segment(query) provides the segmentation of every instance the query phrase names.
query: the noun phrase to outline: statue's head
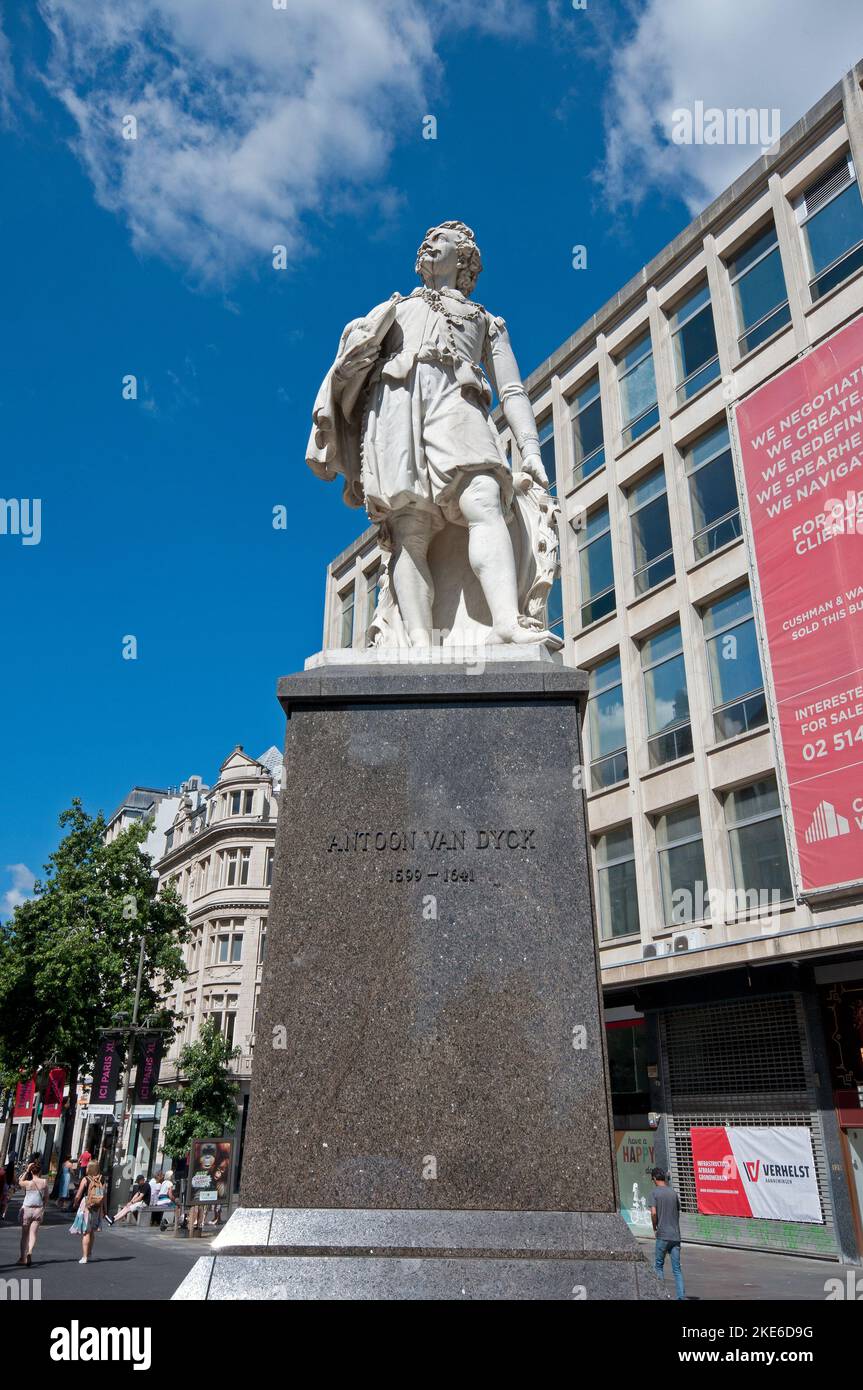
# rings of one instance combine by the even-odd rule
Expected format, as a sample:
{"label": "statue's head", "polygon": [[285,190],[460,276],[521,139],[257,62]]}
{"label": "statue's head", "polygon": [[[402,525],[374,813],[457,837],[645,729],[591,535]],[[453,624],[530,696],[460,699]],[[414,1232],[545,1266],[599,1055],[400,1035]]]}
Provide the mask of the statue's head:
{"label": "statue's head", "polygon": [[455,285],[464,295],[471,295],[482,268],[481,255],[472,229],[461,221],[446,221],[428,230],[418,251],[415,269],[425,285],[439,285],[447,282],[452,271],[455,275]]}

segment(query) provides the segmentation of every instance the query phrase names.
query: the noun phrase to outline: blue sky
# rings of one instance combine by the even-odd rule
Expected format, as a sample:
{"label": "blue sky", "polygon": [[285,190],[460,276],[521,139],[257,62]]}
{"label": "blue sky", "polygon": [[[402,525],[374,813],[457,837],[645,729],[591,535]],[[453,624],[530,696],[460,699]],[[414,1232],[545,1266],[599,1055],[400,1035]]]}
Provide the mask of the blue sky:
{"label": "blue sky", "polygon": [[[109,813],[131,784],[169,785],[197,772],[209,783],[236,742],[255,755],[283,738],[274,682],[320,647],[325,565],[365,524],[303,464],[312,403],[345,322],[397,290],[411,291],[415,250],[428,225],[457,216],[475,227],[486,264],[476,297],[506,317],[526,375],[686,223],[691,215],[759,152],[682,150],[667,141],[671,108],[697,98],[723,105],[781,106],[784,129],[863,53],[858,0],[830,0],[817,8],[792,0],[638,3],[502,0],[294,0],[280,13],[266,0],[42,1],[30,8],[6,5],[0,39],[0,139],[4,193],[0,249],[5,274],[0,399],[3,497],[42,499],[41,543],[0,534],[4,672],[0,693],[4,748],[0,786],[0,912],[14,904],[57,841],[56,818],[74,795]],[[138,119],[138,139],[124,142],[117,134],[126,113]],[[571,269],[572,244],[588,246],[588,269]],[[288,245],[289,270],[272,269],[272,246]],[[768,29],[778,54],[767,75],[761,58]],[[122,377],[137,376],[138,400],[122,400]],[[287,505],[288,530],[273,530],[272,508]],[[137,637],[138,660],[121,658],[126,635]],[[437,139],[421,138],[425,115],[437,117]]]}

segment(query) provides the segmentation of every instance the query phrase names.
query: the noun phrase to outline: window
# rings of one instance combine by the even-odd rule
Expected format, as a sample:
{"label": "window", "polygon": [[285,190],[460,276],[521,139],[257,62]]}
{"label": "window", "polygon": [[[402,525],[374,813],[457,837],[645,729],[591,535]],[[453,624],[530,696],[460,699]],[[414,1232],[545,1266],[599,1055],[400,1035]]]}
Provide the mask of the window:
{"label": "window", "polygon": [[771,777],[730,792],[725,798],[725,818],[729,836],[732,863],[736,889],[742,893],[778,893],[783,900],[793,897],[778,793],[775,781]]}
{"label": "window", "polygon": [[355,596],[354,587],[352,583],[349,588],[339,595],[340,615],[339,644],[341,648],[350,648],[353,644]]}
{"label": "window", "polygon": [[559,632],[562,637],[564,624],[562,585],[562,579],[560,573],[558,572],[549,591],[546,603],[546,625],[550,630]]}
{"label": "window", "polygon": [[656,386],[650,334],[649,329],[617,359],[623,426],[623,445],[630,444],[645,434],[658,423],[658,412]]}
{"label": "window", "polygon": [[685,451],[684,461],[688,479],[694,532],[693,541],[695,559],[701,559],[741,536],[741,527],[738,498],[727,426],[724,422],[703,436]]}
{"label": "window", "polygon": [[[614,1097],[639,1094],[646,1095],[649,1091],[646,1027],[643,1020],[616,1020],[605,1024],[611,1088]],[[615,1103],[614,1109],[622,1108]],[[643,1107],[634,1105],[634,1110]]]}
{"label": "window", "polygon": [[571,406],[574,458],[573,482],[578,484],[605,465],[605,457],[599,381],[598,376],[581,389],[575,396]]}
{"label": "window", "polygon": [[248,884],[250,857],[251,849],[232,849],[221,853],[221,883],[222,887]]}
{"label": "window", "polygon": [[713,316],[708,285],[704,282],[682,302],[669,320],[672,335],[677,387],[677,403],[681,404],[719,376],[720,370]]}
{"label": "window", "polygon": [[633,548],[635,594],[645,593],[675,573],[664,469],[661,465],[632,488],[628,496]]}
{"label": "window", "polygon": [[775,226],[771,223],[739,251],[728,263],[728,267],[736,309],[738,330],[738,348],[741,355],[748,353],[790,322],[790,311]]}
{"label": "window", "polygon": [[692,738],[685,667],[680,625],[675,623],[644,642],[641,649],[641,655],[647,712],[649,764],[652,768],[692,753]]}
{"label": "window", "polygon": [[703,619],[713,697],[715,737],[724,740],[767,723],[767,709],[750,593],[748,587],[721,598],[704,610]]}
{"label": "window", "polygon": [[595,842],[600,938],[605,941],[639,934],[639,920],[633,839],[631,825],[626,825],[599,836]]}
{"label": "window", "polygon": [[212,994],[206,1002],[205,1007],[205,1020],[213,1023],[229,1044],[233,1044],[238,996],[234,994]]}
{"label": "window", "polygon": [[250,790],[235,791],[230,794],[230,815],[234,816],[239,815],[248,815],[252,813],[254,792]]}
{"label": "window", "polygon": [[212,964],[238,964],[242,961],[244,921],[231,919],[218,924],[217,932],[213,940]]}
{"label": "window", "polygon": [[863,266],[863,205],[850,153],[846,153],[813,183],[798,202],[797,211],[808,259],[810,276],[810,292],[814,302]]}
{"label": "window", "polygon": [[258,964],[262,965],[265,961],[266,957],[267,939],[267,918],[262,918],[260,924],[258,948]]}
{"label": "window", "polygon": [[578,539],[579,565],[581,596],[581,625],[586,626],[614,611],[616,606],[610,530],[609,510],[607,505],[599,508],[586,518]]}
{"label": "window", "polygon": [[270,887],[272,883],[272,875],[274,855],[274,849],[271,847],[267,847],[265,855],[264,886]]}
{"label": "window", "polygon": [[207,858],[200,861],[198,866],[197,885],[197,896],[204,894],[207,890],[210,863],[210,859]]}
{"label": "window", "polygon": [[165,832],[165,855],[173,848],[174,834],[174,830],[172,829]]}
{"label": "window", "polygon": [[704,917],[707,898],[706,877],[701,826],[697,802],[692,802],[659,816],[656,822],[656,833],[665,925],[675,926]]}
{"label": "window", "polygon": [[591,790],[596,791],[627,780],[628,773],[620,656],[616,655],[592,669],[589,674],[589,694],[587,706],[587,716],[589,740]]}
{"label": "window", "polygon": [[556,462],[553,418],[551,417],[538,428],[538,433],[542,462],[549,479],[551,491],[554,491],[556,479]]}

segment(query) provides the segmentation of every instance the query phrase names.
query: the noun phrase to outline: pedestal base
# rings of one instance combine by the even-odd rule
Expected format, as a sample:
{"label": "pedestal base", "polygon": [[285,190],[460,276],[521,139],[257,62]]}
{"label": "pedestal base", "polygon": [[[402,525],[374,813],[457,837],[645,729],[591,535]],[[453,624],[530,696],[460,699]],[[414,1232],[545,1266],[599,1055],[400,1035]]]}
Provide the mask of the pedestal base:
{"label": "pedestal base", "polygon": [[174,1300],[502,1300],[665,1300],[667,1296],[621,1216],[601,1213],[551,1212],[240,1208],[212,1244],[213,1253],[199,1260],[175,1293]]}

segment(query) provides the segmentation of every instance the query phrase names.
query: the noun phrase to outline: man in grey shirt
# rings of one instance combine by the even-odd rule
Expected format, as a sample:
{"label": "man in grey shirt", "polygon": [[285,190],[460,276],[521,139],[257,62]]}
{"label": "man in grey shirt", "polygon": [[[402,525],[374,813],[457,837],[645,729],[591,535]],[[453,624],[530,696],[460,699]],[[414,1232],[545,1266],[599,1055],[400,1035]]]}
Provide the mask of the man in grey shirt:
{"label": "man in grey shirt", "polygon": [[649,1171],[655,1185],[650,1198],[651,1219],[656,1237],[655,1252],[655,1269],[659,1278],[664,1280],[664,1266],[666,1255],[670,1256],[672,1272],[674,1277],[678,1300],[685,1300],[685,1291],[680,1259],[681,1241],[679,1217],[680,1207],[678,1195],[668,1184],[668,1176],[663,1169],[656,1167]]}

